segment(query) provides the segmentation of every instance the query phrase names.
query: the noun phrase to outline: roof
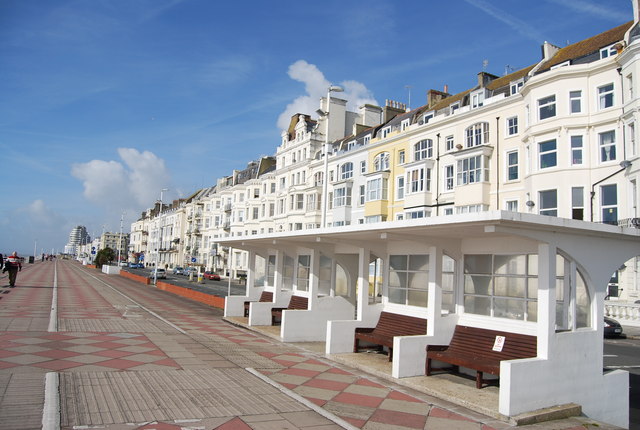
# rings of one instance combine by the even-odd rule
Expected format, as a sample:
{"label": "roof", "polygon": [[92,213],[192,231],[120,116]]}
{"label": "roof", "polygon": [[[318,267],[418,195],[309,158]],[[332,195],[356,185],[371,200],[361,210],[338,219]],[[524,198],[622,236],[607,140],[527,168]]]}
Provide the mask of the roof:
{"label": "roof", "polygon": [[574,59],[582,57],[595,52],[602,48],[623,40],[626,32],[634,22],[629,20],[629,22],[584,40],[560,49],[554,56],[539,69],[540,72],[547,70],[553,66]]}

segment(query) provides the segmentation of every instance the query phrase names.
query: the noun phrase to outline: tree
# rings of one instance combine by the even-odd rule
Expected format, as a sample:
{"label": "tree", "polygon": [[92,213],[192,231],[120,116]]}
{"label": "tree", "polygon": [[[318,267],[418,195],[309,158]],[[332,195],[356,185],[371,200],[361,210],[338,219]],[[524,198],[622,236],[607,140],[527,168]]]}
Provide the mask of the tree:
{"label": "tree", "polygon": [[96,255],[95,261],[96,269],[101,270],[103,265],[108,264],[115,259],[115,251],[108,247],[98,251]]}

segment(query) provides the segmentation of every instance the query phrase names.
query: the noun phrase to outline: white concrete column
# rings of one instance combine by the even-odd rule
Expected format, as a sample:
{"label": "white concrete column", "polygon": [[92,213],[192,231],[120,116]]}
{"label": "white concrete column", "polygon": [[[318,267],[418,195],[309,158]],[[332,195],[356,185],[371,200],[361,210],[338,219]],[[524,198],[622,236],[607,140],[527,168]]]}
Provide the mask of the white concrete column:
{"label": "white concrete column", "polygon": [[284,252],[277,248],[276,253],[275,269],[274,278],[274,298],[280,295],[280,293],[282,290],[283,281],[284,259]]}
{"label": "white concrete column", "polygon": [[367,247],[360,247],[358,253],[358,280],[356,285],[357,305],[357,320],[364,320],[364,310],[368,304],[369,261],[370,257],[370,249]]}
{"label": "white concrete column", "polygon": [[308,299],[309,301],[309,310],[313,310],[315,302],[318,296],[319,282],[320,260],[320,253],[317,249],[312,249],[311,252],[310,266],[309,293]]}
{"label": "white concrete column", "polygon": [[428,299],[427,316],[428,320],[427,329],[427,335],[433,336],[435,333],[436,320],[440,318],[442,305],[442,261],[443,255],[442,248],[433,246],[429,248],[429,262]]}
{"label": "white concrete column", "polygon": [[538,358],[550,358],[552,345],[551,340],[555,332],[556,312],[556,255],[557,251],[555,245],[544,243],[538,244],[538,305],[537,340]]}
{"label": "white concrete column", "polygon": [[255,266],[256,252],[252,250],[248,250],[248,262],[247,266],[248,268],[246,282],[246,295],[251,297],[251,291],[255,286]]}

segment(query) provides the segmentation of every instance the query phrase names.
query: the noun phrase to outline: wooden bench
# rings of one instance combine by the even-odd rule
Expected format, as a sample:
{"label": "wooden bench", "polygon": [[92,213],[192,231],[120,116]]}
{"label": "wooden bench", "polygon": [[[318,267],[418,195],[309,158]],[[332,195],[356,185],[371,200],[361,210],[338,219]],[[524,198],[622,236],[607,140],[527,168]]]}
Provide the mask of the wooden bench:
{"label": "wooden bench", "polygon": [[[259,302],[273,302],[273,292],[263,291],[258,301]],[[244,316],[247,317],[249,316],[250,301],[245,301],[244,304]]]}
{"label": "wooden bench", "polygon": [[392,362],[393,348],[393,338],[396,336],[419,335],[426,335],[427,321],[426,319],[382,311],[376,327],[372,328],[356,328],[354,340],[354,352],[358,352],[359,348],[359,342],[364,341],[379,345],[381,350],[385,346],[389,348],[388,360]]}
{"label": "wooden bench", "polygon": [[308,298],[294,295],[290,299],[288,306],[285,308],[273,308],[271,312],[272,314],[272,325],[276,325],[276,324],[282,317],[282,311],[287,310],[308,310]]}
{"label": "wooden bench", "polygon": [[[457,325],[454,332],[451,342],[448,346],[429,345],[427,349],[426,375],[430,376],[433,370],[453,370],[457,372],[460,366],[471,369],[476,371],[476,388],[480,389],[484,383],[491,382],[483,379],[483,372],[499,376],[500,372],[500,361],[534,357],[537,357],[537,337],[528,335]],[[454,365],[451,367],[436,368],[432,366],[432,359]]]}

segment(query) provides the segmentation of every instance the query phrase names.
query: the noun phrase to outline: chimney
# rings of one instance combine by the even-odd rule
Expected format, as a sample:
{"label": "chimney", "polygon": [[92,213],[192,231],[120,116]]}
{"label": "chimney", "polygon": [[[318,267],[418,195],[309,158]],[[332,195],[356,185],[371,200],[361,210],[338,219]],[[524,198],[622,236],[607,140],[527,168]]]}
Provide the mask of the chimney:
{"label": "chimney", "polygon": [[483,71],[483,72],[478,73],[478,86],[479,86],[483,88],[489,83],[495,79],[499,78],[498,77],[492,74]]}
{"label": "chimney", "polygon": [[383,110],[383,122],[385,123],[394,117],[407,111],[406,104],[402,103],[393,100],[385,99],[385,106]]}
{"label": "chimney", "polygon": [[545,41],[541,48],[542,48],[543,61],[544,60],[548,60],[552,58],[560,49],[560,48],[546,41]]}
{"label": "chimney", "polygon": [[439,102],[444,99],[450,96],[450,94],[448,94],[448,87],[449,86],[445,85],[444,92],[432,89],[427,92],[427,103],[428,107],[431,107]]}

